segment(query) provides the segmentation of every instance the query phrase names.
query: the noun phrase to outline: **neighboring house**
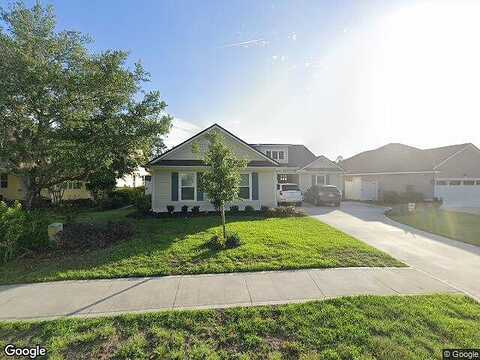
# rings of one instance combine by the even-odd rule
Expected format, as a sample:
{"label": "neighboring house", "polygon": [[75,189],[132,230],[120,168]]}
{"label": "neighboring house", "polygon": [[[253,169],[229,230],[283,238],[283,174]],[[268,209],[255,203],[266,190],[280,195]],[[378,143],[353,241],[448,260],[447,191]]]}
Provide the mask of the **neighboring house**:
{"label": "neighboring house", "polygon": [[[21,179],[21,177],[9,174],[0,172],[0,200],[22,200],[25,198],[26,190]],[[86,188],[84,182],[78,181],[69,181],[64,184],[65,187],[63,196],[63,200],[86,199],[91,198],[91,194]],[[50,195],[46,189],[42,189],[41,194],[44,198],[49,198]]]}
{"label": "neighboring house", "polygon": [[363,152],[345,160],[341,164],[345,171],[345,198],[355,200],[381,200],[385,191],[394,191],[400,194],[409,191],[422,193],[426,199],[441,198],[446,206],[480,206],[480,150],[472,144],[461,144],[429,149],[421,149],[397,143],[392,143],[370,151]]}
{"label": "neighboring house", "polygon": [[281,144],[249,144],[215,123],[206,129],[149,162],[148,166],[152,176],[152,210],[158,212],[166,212],[168,204],[175,206],[175,211],[179,211],[183,205],[192,206],[198,205],[203,210],[214,210],[212,205],[205,194],[200,191],[197,184],[198,176],[206,167],[200,157],[192,152],[192,143],[198,143],[201,153],[207,149],[208,145],[207,133],[211,131],[219,132],[224,138],[225,142],[235,153],[237,157],[248,161],[247,167],[241,172],[240,199],[234,203],[243,209],[248,204],[259,210],[262,205],[272,207],[277,206],[277,183],[296,183],[304,192],[314,184],[333,184],[342,188],[343,182],[343,170],[336,164],[323,156],[316,156],[303,145]]}
{"label": "neighboring house", "polygon": [[145,193],[151,193],[150,184],[151,178],[150,174],[146,169],[142,167],[138,167],[136,171],[126,175],[116,181],[116,188],[134,188],[138,187],[145,186]]}

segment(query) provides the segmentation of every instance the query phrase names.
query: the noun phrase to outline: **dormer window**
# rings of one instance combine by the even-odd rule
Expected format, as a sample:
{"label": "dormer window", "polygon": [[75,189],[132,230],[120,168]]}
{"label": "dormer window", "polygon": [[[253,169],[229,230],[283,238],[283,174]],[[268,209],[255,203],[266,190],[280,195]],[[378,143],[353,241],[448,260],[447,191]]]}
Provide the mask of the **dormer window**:
{"label": "dormer window", "polygon": [[278,158],[278,151],[272,151],[272,158],[275,160],[279,159]]}
{"label": "dormer window", "polygon": [[279,151],[278,154],[278,159],[280,160],[284,160],[284,151]]}
{"label": "dormer window", "polygon": [[271,158],[272,157],[271,152],[272,151],[268,150],[266,152],[266,156]]}

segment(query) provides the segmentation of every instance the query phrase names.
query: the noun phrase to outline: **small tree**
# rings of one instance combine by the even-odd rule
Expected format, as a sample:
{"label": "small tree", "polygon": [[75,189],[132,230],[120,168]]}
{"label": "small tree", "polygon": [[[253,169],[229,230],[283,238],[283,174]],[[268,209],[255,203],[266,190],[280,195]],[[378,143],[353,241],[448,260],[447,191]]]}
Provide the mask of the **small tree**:
{"label": "small tree", "polygon": [[[208,168],[199,178],[200,189],[207,194],[209,198],[221,215],[224,239],[226,239],[225,212],[225,204],[238,198],[240,179],[240,170],[246,167],[247,163],[246,160],[237,159],[234,153],[225,144],[222,137],[219,133],[212,131],[208,136],[210,144],[208,148],[203,155],[203,161]],[[198,144],[193,144],[193,153],[200,154],[200,150]]]}
{"label": "small tree", "polygon": [[86,187],[91,193],[94,201],[97,202],[108,194],[112,192],[116,185],[116,174],[110,169],[101,168],[93,174],[88,177]]}

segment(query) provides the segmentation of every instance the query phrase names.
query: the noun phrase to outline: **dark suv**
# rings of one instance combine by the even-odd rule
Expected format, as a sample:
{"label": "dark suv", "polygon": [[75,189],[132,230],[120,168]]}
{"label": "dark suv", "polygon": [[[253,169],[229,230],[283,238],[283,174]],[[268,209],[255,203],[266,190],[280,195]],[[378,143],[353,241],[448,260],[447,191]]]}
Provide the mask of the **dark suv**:
{"label": "dark suv", "polygon": [[336,186],[330,185],[321,185],[315,187],[319,190],[313,194],[313,203],[318,206],[323,205],[330,204],[334,206],[340,206],[342,195],[340,191]]}

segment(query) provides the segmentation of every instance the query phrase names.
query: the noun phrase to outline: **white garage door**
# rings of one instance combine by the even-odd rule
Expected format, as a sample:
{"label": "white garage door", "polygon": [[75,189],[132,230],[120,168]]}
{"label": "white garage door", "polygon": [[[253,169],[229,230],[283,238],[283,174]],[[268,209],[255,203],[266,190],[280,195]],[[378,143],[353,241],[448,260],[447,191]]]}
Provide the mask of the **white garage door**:
{"label": "white garage door", "polygon": [[366,180],[359,177],[354,177],[349,180],[345,180],[345,195],[346,199],[353,200],[363,200],[361,201],[378,200],[378,186],[377,181],[373,180]]}
{"label": "white garage door", "polygon": [[435,186],[435,197],[443,200],[443,205],[450,207],[480,207],[480,179],[437,179]]}

